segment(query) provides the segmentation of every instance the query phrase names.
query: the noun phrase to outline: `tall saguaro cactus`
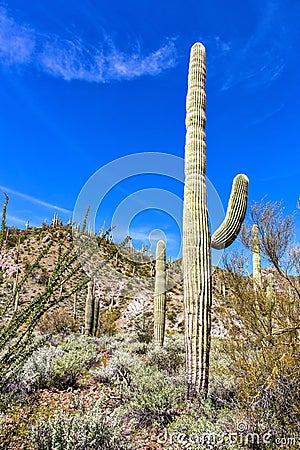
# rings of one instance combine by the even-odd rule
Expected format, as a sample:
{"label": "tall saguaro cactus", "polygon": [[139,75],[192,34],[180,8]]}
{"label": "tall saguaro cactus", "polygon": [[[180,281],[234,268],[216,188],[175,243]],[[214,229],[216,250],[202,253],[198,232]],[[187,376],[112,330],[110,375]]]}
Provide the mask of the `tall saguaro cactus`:
{"label": "tall saguaro cactus", "polygon": [[160,240],[157,244],[156,251],[156,270],[155,283],[154,306],[154,341],[157,346],[163,346],[164,338],[165,325],[166,303],[166,250],[164,241]]}
{"label": "tall saguaro cactus", "polygon": [[253,275],[254,289],[256,290],[262,287],[262,279],[261,266],[260,249],[260,245],[258,231],[258,227],[255,223],[252,227],[252,255],[253,271]]}
{"label": "tall saguaro cactus", "polygon": [[185,182],[184,195],[183,228],[183,260],[184,282],[185,330],[186,362],[186,368],[188,396],[192,397],[199,393],[206,396],[208,387],[211,317],[212,286],[211,281],[211,248],[221,249],[230,245],[238,234],[246,212],[248,187],[248,178],[244,175],[238,175],[234,180],[226,216],[222,224],[211,237],[210,235],[208,217],[206,182],[206,152],[205,133],[206,117],[205,113],[206,103],[205,83],[206,77],[206,65],[205,48],[201,43],[197,43],[192,46],[190,57],[186,106]]}

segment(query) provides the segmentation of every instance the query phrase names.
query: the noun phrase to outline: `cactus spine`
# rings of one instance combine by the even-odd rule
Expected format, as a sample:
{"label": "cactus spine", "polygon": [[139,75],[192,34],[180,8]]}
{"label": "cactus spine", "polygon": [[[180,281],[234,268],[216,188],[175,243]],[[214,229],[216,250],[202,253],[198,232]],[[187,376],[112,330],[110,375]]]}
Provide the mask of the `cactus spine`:
{"label": "cactus spine", "polygon": [[157,244],[156,251],[156,268],[155,283],[154,306],[154,340],[156,346],[163,346],[164,338],[165,324],[166,302],[166,250],[164,241],[160,240]]}
{"label": "cactus spine", "polygon": [[258,227],[255,223],[252,228],[252,253],[253,275],[254,290],[261,289],[262,287],[262,279],[261,266],[260,249],[260,245],[258,231]]}
{"label": "cactus spine", "polygon": [[233,242],[239,231],[245,215],[247,204],[248,178],[244,175],[238,175],[234,180],[226,216],[223,223],[214,234],[210,237],[208,218],[206,184],[206,154],[205,131],[206,117],[205,113],[206,101],[205,87],[206,69],[205,47],[200,43],[195,43],[191,50],[189,69],[186,108],[185,180],[184,195],[183,226],[183,260],[184,282],[185,330],[186,362],[186,373],[188,392],[188,397],[192,397],[200,393],[207,396],[208,382],[210,342],[212,289],[211,280],[211,248],[221,249],[227,247]]}

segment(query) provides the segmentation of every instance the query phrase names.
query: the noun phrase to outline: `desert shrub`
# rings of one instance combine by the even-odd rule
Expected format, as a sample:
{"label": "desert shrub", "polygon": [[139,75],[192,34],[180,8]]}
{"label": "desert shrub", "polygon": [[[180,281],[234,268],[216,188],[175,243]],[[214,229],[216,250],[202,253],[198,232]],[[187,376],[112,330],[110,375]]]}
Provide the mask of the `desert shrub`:
{"label": "desert shrub", "polygon": [[147,311],[136,317],[132,320],[132,328],[136,335],[139,342],[144,343],[148,343],[152,341],[153,337],[153,316],[152,312]]}
{"label": "desert shrub", "polygon": [[121,350],[119,350],[114,352],[113,356],[109,359],[106,365],[91,371],[94,377],[99,381],[105,383],[122,385],[124,387],[128,387],[131,383],[133,372],[137,370],[141,363],[138,357],[127,353]]}
{"label": "desert shrub", "polygon": [[134,339],[130,334],[122,333],[117,333],[113,335],[103,334],[101,334],[97,339],[98,344],[101,348],[106,350],[109,354],[113,354],[114,351],[119,350],[123,350],[129,346],[133,341],[134,343]]}
{"label": "desert shrub", "polygon": [[25,400],[20,403],[16,403],[16,399],[15,396],[10,398],[10,402],[6,404],[4,412],[0,414],[0,450],[14,450],[22,448],[27,448],[25,444],[28,430],[28,424],[31,420],[31,416],[34,403],[34,398],[26,396],[26,402]]}
{"label": "desert shrub", "polygon": [[[279,444],[275,441],[286,436],[292,436],[299,432],[299,381],[300,367],[299,324],[300,302],[299,277],[300,272],[299,245],[295,245],[295,224],[293,215],[285,216],[284,207],[278,202],[262,202],[250,206],[250,215],[258,230],[261,256],[273,266],[262,271],[262,283],[255,284],[247,269],[244,256],[237,253],[226,256],[222,273],[222,281],[226,286],[226,295],[221,295],[215,308],[215,312],[221,320],[227,332],[228,339],[224,340],[227,355],[231,359],[227,369],[235,384],[236,401],[245,412],[252,424],[252,431],[260,434],[266,432],[271,434],[272,438],[266,445],[260,444],[260,449],[275,449]],[[242,240],[248,249],[252,249],[251,225],[243,227]]]}
{"label": "desert shrub", "polygon": [[113,309],[104,311],[100,311],[99,315],[97,333],[101,335],[102,334],[106,334],[110,336],[113,336],[116,332],[116,327],[118,318],[119,320],[120,314],[120,310],[116,308]]}
{"label": "desert shrub", "polygon": [[248,359],[238,358],[233,363],[233,369],[238,370],[240,375],[237,380],[237,399],[240,405],[246,412],[252,423],[253,431],[260,433],[270,433],[272,437],[270,441],[274,446],[269,445],[261,448],[263,449],[276,448],[276,439],[283,438],[288,435],[293,437],[299,433],[300,378],[300,355],[298,350],[289,346],[282,346],[276,345],[276,354],[273,348],[261,348],[252,353],[248,352]]}
{"label": "desert shrub", "polygon": [[137,298],[129,303],[123,315],[127,323],[127,327],[131,332],[135,334],[137,341],[144,343],[148,343],[152,341],[153,337],[153,313],[149,307],[149,304],[142,298]]}
{"label": "desert shrub", "polygon": [[64,351],[86,353],[86,358],[91,360],[91,362],[97,358],[97,353],[99,342],[97,338],[87,336],[83,335],[77,335],[73,334],[68,336],[62,341],[61,345]]}
{"label": "desert shrub", "polygon": [[226,350],[226,339],[214,337],[213,336],[211,344],[210,364],[209,387],[208,395],[215,407],[222,408],[225,406],[232,407],[235,400],[236,394],[236,381],[231,369],[232,359],[231,361],[230,355]]}
{"label": "desert shrub", "polygon": [[38,389],[50,386],[53,380],[55,371],[55,362],[58,357],[63,355],[62,349],[51,345],[47,345],[33,353],[33,354],[25,364],[15,380],[17,381],[16,390],[20,390],[26,392],[31,392]]}
{"label": "desert shrub", "polygon": [[84,411],[78,411],[74,413],[59,413],[45,421],[41,421],[37,426],[31,429],[31,443],[34,449],[41,450],[118,450],[128,450],[130,447],[124,437],[123,429],[117,414],[113,413],[108,415],[103,412],[103,399],[100,399],[92,408]]}
{"label": "desert shrub", "polygon": [[97,358],[97,345],[86,338],[77,338],[72,336],[67,339],[59,346],[47,345],[33,353],[11,384],[12,389],[27,392],[31,392],[41,388],[55,386],[61,389],[74,385],[79,377],[86,369],[90,367]]}
{"label": "desert shrub", "polygon": [[152,346],[149,350],[146,357],[146,365],[152,366],[156,365],[159,370],[166,371],[170,375],[174,373],[181,367],[183,367],[185,360],[185,355],[184,348],[182,340],[177,339],[172,337],[166,337],[164,347],[158,347]]}
{"label": "desert shrub", "polygon": [[144,342],[132,341],[134,342],[130,342],[126,345],[126,349],[128,352],[129,353],[133,355],[144,355],[147,353],[149,346],[150,345],[145,342]]}
{"label": "desert shrub", "polygon": [[146,367],[142,366],[139,371],[135,372],[131,382],[129,396],[129,407],[131,415],[142,425],[150,426],[153,425],[166,425],[174,419],[183,403],[185,392],[184,374],[173,376],[166,376],[166,373],[158,370],[157,367]]}
{"label": "desert shrub", "polygon": [[161,441],[165,444],[164,448],[167,450],[180,450],[184,449],[195,450],[237,450],[243,448],[243,436],[238,434],[234,422],[231,411],[223,411],[223,416],[217,417],[214,410],[209,402],[190,405],[190,410],[179,417],[169,425],[165,434],[161,437]]}
{"label": "desert shrub", "polygon": [[101,335],[97,338],[100,346],[111,354],[112,354],[117,350],[121,350],[128,353],[133,354],[140,354],[142,355],[146,353],[149,345],[145,342],[140,342],[135,334],[131,333],[118,333],[112,336],[106,335]]}
{"label": "desert shrub", "polygon": [[74,319],[71,314],[66,311],[65,308],[57,308],[59,309],[54,309],[47,312],[43,315],[38,324],[37,329],[40,333],[45,334],[59,334],[68,335],[75,332],[79,330],[79,325]]}
{"label": "desert shrub", "polygon": [[[268,450],[280,448],[278,440],[287,436],[294,437],[299,431],[299,422],[297,418],[299,414],[300,393],[300,356],[297,341],[284,342],[283,335],[271,343],[263,342],[259,339],[223,339],[225,362],[219,357],[214,362],[213,351],[211,359],[211,372],[209,392],[211,398],[218,407],[235,403],[244,413],[247,420],[251,425],[249,432],[255,433],[261,437],[266,433],[270,433],[270,438],[265,444],[261,439],[259,450]],[[290,446],[291,449],[297,447]]]}

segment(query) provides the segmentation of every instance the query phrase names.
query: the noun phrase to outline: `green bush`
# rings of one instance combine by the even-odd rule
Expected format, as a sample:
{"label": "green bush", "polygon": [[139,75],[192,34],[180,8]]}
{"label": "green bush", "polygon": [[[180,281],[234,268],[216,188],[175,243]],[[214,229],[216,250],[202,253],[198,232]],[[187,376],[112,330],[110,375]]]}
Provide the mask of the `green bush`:
{"label": "green bush", "polygon": [[180,368],[184,366],[185,360],[185,355],[183,343],[183,339],[178,339],[171,337],[166,337],[164,347],[156,347],[152,346],[147,353],[145,363],[149,366],[157,366],[159,370],[165,371],[170,375],[176,373]]}
{"label": "green bush", "polygon": [[42,317],[39,322],[37,326],[37,330],[42,334],[59,334],[68,335],[72,333],[77,332],[79,328],[79,324],[75,321],[71,314],[61,307],[61,308],[54,309],[46,312]]}
{"label": "green bush", "polygon": [[[260,361],[260,366],[254,365],[253,370],[249,369],[249,373],[238,383],[241,388],[239,395],[239,399],[253,425],[253,429],[261,434],[269,432],[272,436],[273,448],[271,445],[260,448],[265,449],[276,448],[276,441],[282,440],[286,437],[298,436],[299,430],[300,396],[300,356],[298,352],[286,346],[282,348],[277,346],[277,354],[271,353],[271,348],[260,352],[259,358],[256,362]],[[245,384],[248,380],[249,386],[255,387],[255,394],[253,395],[250,388]],[[297,448],[297,446],[291,448]]]}
{"label": "green bush", "polygon": [[131,382],[129,396],[129,406],[132,416],[142,425],[165,425],[172,421],[176,416],[183,403],[185,392],[185,379],[183,373],[176,376],[169,376],[164,372],[159,371],[156,367],[144,367],[142,366],[140,370],[134,373]]}
{"label": "green bush", "polygon": [[36,427],[32,427],[30,438],[33,448],[37,450],[120,450],[129,450],[130,446],[124,437],[123,429],[117,414],[113,414],[107,415],[102,411],[103,407],[104,399],[100,399],[91,409],[83,411],[78,411],[74,413],[59,413],[45,421],[41,421]]}
{"label": "green bush", "polygon": [[47,345],[34,352],[17,375],[12,385],[13,389],[26,392],[31,392],[41,388],[55,386],[61,389],[71,386],[75,384],[79,376],[95,362],[97,358],[97,345],[93,340],[83,337],[70,336],[58,346],[51,345]]}
{"label": "green bush", "polygon": [[132,334],[126,333],[114,334],[116,335],[111,336],[104,334],[100,335],[97,339],[101,348],[107,350],[111,355],[114,351],[118,350],[122,350],[125,352],[132,354],[145,354],[148,348],[148,344],[145,342],[139,342],[138,338],[135,334],[131,333]]}
{"label": "green bush", "polygon": [[214,337],[213,336],[211,344],[210,364],[209,387],[209,397],[213,403],[217,408],[222,408],[225,406],[229,407],[233,406],[236,396],[236,381],[230,368],[232,361],[229,354],[226,351],[226,339]]}
{"label": "green bush", "polygon": [[243,448],[242,439],[236,433],[237,430],[230,424],[231,418],[231,411],[228,418],[223,424],[221,418],[214,417],[215,415],[209,403],[199,408],[192,408],[192,410],[182,415],[169,425],[163,439],[165,444],[164,448],[167,450],[180,450],[184,449],[195,450],[237,450]]}
{"label": "green bush", "polygon": [[93,370],[91,372],[96,379],[101,382],[112,384],[121,384],[125,387],[129,386],[131,382],[133,372],[137,370],[141,363],[139,359],[136,355],[131,355],[127,353],[122,350],[119,350],[114,352],[113,356],[109,360],[106,365]]}

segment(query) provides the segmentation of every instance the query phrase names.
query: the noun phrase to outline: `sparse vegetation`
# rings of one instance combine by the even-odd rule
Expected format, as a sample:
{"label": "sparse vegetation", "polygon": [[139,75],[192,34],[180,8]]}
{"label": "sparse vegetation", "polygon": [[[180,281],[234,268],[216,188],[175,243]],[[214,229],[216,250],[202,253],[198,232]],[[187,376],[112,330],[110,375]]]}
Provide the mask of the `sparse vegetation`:
{"label": "sparse vegetation", "polygon": [[[159,240],[156,262],[145,246],[136,252],[129,236],[121,244],[113,243],[110,229],[95,236],[96,250],[92,256],[87,243],[92,231],[86,232],[88,211],[79,234],[80,250],[75,245],[76,234],[69,223],[65,226],[55,212],[51,226],[44,222],[40,228],[31,227],[28,220],[24,231],[6,226],[7,194],[3,205],[0,240],[0,449],[7,450],[183,450],[276,450],[282,448],[299,449],[300,375],[300,245],[294,243],[295,229],[292,215],[286,215],[280,202],[253,203],[250,212],[253,224],[245,225],[241,235],[246,252],[226,254],[222,268],[217,268],[211,283],[211,248],[226,248],[236,238],[245,214],[247,199],[247,178],[242,175],[236,177],[225,220],[218,230],[210,237],[206,205],[205,166],[205,50],[198,42],[192,51],[187,102],[187,131],[183,261],[167,262],[172,276],[166,278],[166,245]],[[87,275],[81,267],[99,251],[101,263]],[[252,271],[247,265],[252,252]],[[261,259],[272,266],[264,269]]]}

